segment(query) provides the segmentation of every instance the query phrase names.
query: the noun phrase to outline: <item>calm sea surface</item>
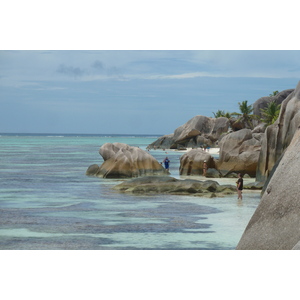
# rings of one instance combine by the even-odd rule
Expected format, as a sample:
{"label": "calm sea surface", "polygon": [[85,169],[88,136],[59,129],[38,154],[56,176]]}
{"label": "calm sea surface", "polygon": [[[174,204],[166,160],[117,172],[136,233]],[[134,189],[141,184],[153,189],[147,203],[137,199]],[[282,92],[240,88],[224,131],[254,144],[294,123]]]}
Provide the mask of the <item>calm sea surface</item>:
{"label": "calm sea surface", "polygon": [[[212,199],[189,196],[159,195],[153,196],[141,196],[121,194],[111,188],[122,181],[85,176],[85,172],[89,165],[96,163],[100,165],[103,161],[97,150],[106,142],[120,142],[146,149],[147,145],[156,140],[158,136],[142,136],[58,135],[0,134],[0,249],[50,249],[151,249],[155,250],[190,249],[234,249],[260,200],[258,192],[245,192],[243,201],[238,201],[236,195]],[[165,152],[160,150],[149,151],[160,163],[167,154],[171,161],[170,168],[171,176],[179,178],[179,158],[183,153],[173,151]],[[231,179],[233,185],[235,179]]]}

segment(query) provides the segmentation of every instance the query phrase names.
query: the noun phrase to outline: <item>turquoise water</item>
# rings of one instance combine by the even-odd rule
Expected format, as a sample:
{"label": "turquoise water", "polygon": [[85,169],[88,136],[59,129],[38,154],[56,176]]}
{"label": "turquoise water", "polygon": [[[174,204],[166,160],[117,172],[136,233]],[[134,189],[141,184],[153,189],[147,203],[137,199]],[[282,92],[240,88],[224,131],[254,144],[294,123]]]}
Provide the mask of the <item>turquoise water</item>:
{"label": "turquoise water", "polygon": [[[0,249],[96,249],[168,249],[234,249],[242,234],[259,201],[259,193],[253,192],[245,193],[243,202],[236,200],[236,195],[212,199],[189,196],[159,195],[153,196],[146,195],[142,196],[121,194],[112,190],[112,187],[122,181],[87,177],[84,173],[90,164],[100,164],[104,161],[98,152],[101,145],[107,142],[120,142],[139,147],[145,150],[148,145],[157,139],[157,136],[119,136],[75,135],[12,135],[0,134]],[[160,163],[167,154],[171,161],[170,170],[172,176],[179,179],[179,159],[183,152],[155,150],[150,152]]]}

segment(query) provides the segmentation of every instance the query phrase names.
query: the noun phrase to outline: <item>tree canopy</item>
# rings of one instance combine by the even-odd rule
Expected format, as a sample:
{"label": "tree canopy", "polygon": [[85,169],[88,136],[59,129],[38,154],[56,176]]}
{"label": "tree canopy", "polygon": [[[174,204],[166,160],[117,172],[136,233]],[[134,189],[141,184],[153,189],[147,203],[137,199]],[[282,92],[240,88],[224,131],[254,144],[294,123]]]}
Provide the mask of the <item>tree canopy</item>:
{"label": "tree canopy", "polygon": [[271,96],[275,96],[279,93],[278,89],[277,91],[273,91],[273,93],[269,94],[270,98]]}
{"label": "tree canopy", "polygon": [[215,113],[213,112],[214,117],[217,118],[221,117],[225,117],[229,119],[231,118],[231,113],[227,112],[226,112],[223,110],[219,110]]}
{"label": "tree canopy", "polygon": [[261,108],[262,117],[262,121],[269,125],[273,124],[278,118],[280,111],[280,109],[281,105],[276,103],[275,101],[270,101],[272,102],[269,102],[266,108],[262,109]]}
{"label": "tree canopy", "polygon": [[252,115],[253,109],[253,105],[248,105],[248,100],[244,100],[246,101],[238,102],[240,113],[236,112],[232,113],[232,115],[238,117],[237,121],[235,122],[241,122],[243,123],[248,127],[252,129],[253,129],[252,119],[253,120],[257,118],[253,113]]}

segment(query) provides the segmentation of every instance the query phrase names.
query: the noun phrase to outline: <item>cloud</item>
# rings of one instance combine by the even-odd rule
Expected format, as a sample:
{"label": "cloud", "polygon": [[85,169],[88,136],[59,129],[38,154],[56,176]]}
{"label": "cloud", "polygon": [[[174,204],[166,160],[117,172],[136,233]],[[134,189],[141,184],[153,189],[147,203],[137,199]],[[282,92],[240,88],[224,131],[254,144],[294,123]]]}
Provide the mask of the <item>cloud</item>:
{"label": "cloud", "polygon": [[61,87],[57,87],[53,86],[55,87],[41,87],[33,89],[33,90],[46,91],[53,91],[60,90],[64,90],[67,88]]}
{"label": "cloud", "polygon": [[57,72],[59,73],[76,78],[83,76],[85,72],[81,69],[77,67],[70,66],[66,66],[63,64],[62,64],[58,67]]}
{"label": "cloud", "polygon": [[120,69],[115,66],[107,66],[102,62],[98,60],[97,60],[92,64],[92,68],[103,73],[108,77],[118,79],[124,79],[124,77]]}
{"label": "cloud", "polygon": [[210,74],[207,72],[194,72],[190,73],[177,74],[169,75],[153,75],[146,78],[148,79],[187,79],[201,77],[215,77],[215,76]]}
{"label": "cloud", "polygon": [[190,79],[203,77],[220,78],[256,78],[254,77],[261,78],[280,78],[280,76],[274,74],[252,73],[244,74],[241,72],[225,73],[227,72],[193,72],[189,73],[169,74],[161,74],[147,75],[143,74],[135,75],[130,75],[126,77],[129,79],[134,79],[155,80],[171,80]]}

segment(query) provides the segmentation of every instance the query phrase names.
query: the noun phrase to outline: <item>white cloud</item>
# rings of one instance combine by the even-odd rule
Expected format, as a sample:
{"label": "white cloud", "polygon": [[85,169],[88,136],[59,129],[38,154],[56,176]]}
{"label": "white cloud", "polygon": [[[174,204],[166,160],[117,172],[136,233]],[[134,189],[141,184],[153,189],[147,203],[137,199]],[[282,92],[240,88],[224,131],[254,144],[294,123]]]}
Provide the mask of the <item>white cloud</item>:
{"label": "white cloud", "polygon": [[30,86],[43,82],[52,82],[53,88],[65,82],[79,82],[111,80],[126,81],[138,79],[151,80],[180,80],[204,77],[221,77],[228,78],[232,77],[285,78],[300,78],[300,51],[47,51],[0,51],[0,85],[17,87]]}

